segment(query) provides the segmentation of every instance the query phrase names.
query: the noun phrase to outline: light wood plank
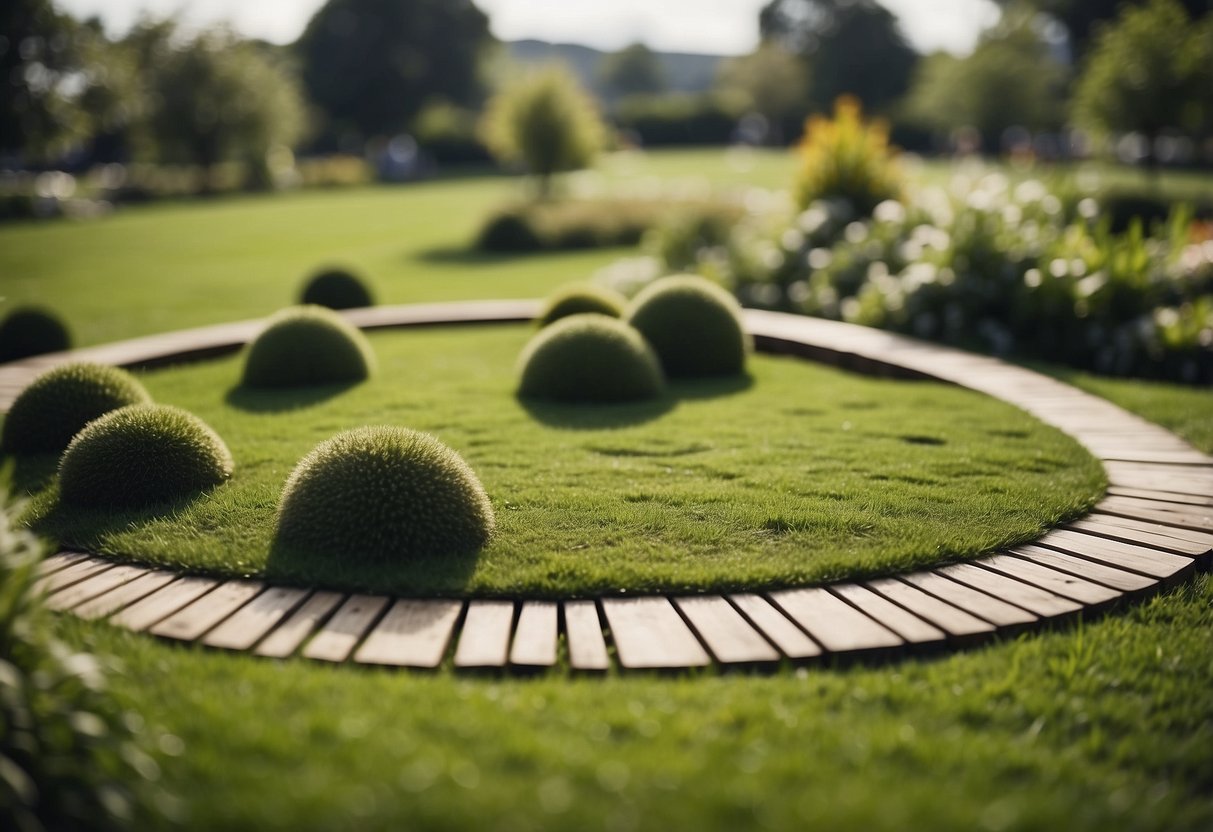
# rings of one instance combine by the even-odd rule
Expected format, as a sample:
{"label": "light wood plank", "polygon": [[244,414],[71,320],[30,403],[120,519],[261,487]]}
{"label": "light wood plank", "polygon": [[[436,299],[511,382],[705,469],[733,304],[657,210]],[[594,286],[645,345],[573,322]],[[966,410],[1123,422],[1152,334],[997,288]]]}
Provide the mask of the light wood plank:
{"label": "light wood plank", "polygon": [[1076,612],[1081,609],[1081,605],[1071,600],[972,564],[954,564],[935,570],[945,576],[1005,600],[1043,617],[1052,617]]}
{"label": "light wood plank", "polygon": [[509,659],[511,665],[523,667],[550,667],[555,665],[557,660],[558,626],[558,618],[559,608],[555,602],[541,601],[527,601],[522,604],[514,637]]}
{"label": "light wood plank", "polygon": [[1108,494],[1176,504],[1203,507],[1213,507],[1213,497],[1209,496],[1186,495],[1170,492],[1128,487],[1118,487],[1114,486],[1108,488]]}
{"label": "light wood plank", "polygon": [[809,588],[774,592],[768,597],[828,652],[837,653],[858,652],[898,647],[904,644],[903,639],[892,631],[865,615],[825,589]]}
{"label": "light wood plank", "polygon": [[86,558],[39,578],[34,583],[32,589],[35,594],[42,594],[49,595],[71,586],[99,573],[106,571],[114,566],[113,562],[92,558]]}
{"label": "light wood plank", "polygon": [[72,614],[87,620],[104,618],[142,599],[177,579],[176,574],[163,570],[151,570],[127,583],[100,595],[72,609]]}
{"label": "light wood plank", "polygon": [[1025,545],[1011,550],[1015,555],[1085,579],[1105,585],[1125,593],[1136,593],[1155,587],[1158,583],[1156,579],[1062,552],[1034,545]]}
{"label": "light wood plank", "polygon": [[1154,524],[1123,518],[1089,514],[1088,517],[1068,524],[1070,528],[1102,536],[1198,558],[1208,554],[1213,548],[1213,537],[1196,532],[1176,529],[1166,530]]}
{"label": "light wood plank", "polygon": [[803,631],[782,612],[761,596],[748,593],[736,593],[728,597],[752,624],[782,651],[784,655],[793,660],[812,658],[822,655],[822,649]]}
{"label": "light wood plank", "polygon": [[981,561],[982,566],[1021,581],[1028,583],[1053,594],[1068,598],[1085,606],[1100,606],[1122,597],[1122,593],[1117,590],[1061,572],[1040,564],[1033,563],[1008,555],[998,555]]}
{"label": "light wood plank", "polygon": [[893,578],[870,580],[867,584],[871,589],[937,626],[954,639],[964,639],[988,634],[996,631],[994,625],[936,597],[912,585]]}
{"label": "light wood plank", "polygon": [[562,603],[570,667],[580,671],[606,671],[609,667],[609,657],[596,604],[594,601],[567,601]]}
{"label": "light wood plank", "polygon": [[388,597],[355,594],[348,597],[342,605],[305,646],[302,655],[310,659],[338,663],[346,660],[389,603]]}
{"label": "light wood plank", "polygon": [[1203,507],[1115,496],[1105,499],[1094,508],[1098,513],[1115,515],[1173,526],[1208,532],[1213,531],[1213,507]]}
{"label": "light wood plank", "polygon": [[1020,626],[1037,621],[1038,617],[1032,613],[985,593],[928,571],[917,571],[900,576],[903,580],[944,601],[987,621],[1000,628]]}
{"label": "light wood plank", "polygon": [[435,668],[442,662],[463,606],[462,601],[445,599],[422,600],[414,599],[397,599],[355,654],[354,659],[358,663],[420,668]]}
{"label": "light wood plank", "polygon": [[67,611],[81,604],[138,578],[147,573],[145,568],[127,565],[118,565],[110,569],[97,573],[82,581],[55,593],[47,598],[45,603],[48,608],[57,611]]}
{"label": "light wood plank", "polygon": [[219,582],[213,579],[198,577],[184,577],[165,586],[116,614],[111,620],[112,624],[136,631],[143,631],[212,590]]}
{"label": "light wood plank", "polygon": [[35,571],[38,577],[43,577],[79,562],[87,557],[84,553],[64,551],[45,557],[38,565]]}
{"label": "light wood plank", "polygon": [[711,661],[707,653],[668,600],[661,597],[604,599],[602,604],[616,648],[620,664],[627,669],[675,669],[707,666]]}
{"label": "light wood plank", "polygon": [[330,591],[316,591],[302,605],[260,642],[254,650],[255,655],[274,658],[285,658],[293,654],[298,648],[342,602],[345,598],[344,594]]}
{"label": "light wood plank", "polygon": [[867,615],[911,644],[927,644],[943,642],[946,638],[945,632],[931,623],[917,616],[864,586],[857,584],[843,584],[836,587],[830,587],[832,591]]}
{"label": "light wood plank", "polygon": [[310,595],[310,590],[288,587],[270,587],[205,635],[201,641],[208,646],[231,650],[248,650],[304,601]]}
{"label": "light wood plank", "polygon": [[1124,569],[1161,579],[1176,578],[1195,567],[1195,561],[1187,557],[1076,531],[1053,530],[1035,543]]}
{"label": "light wood plank", "polygon": [[696,596],[673,599],[675,604],[718,662],[725,664],[751,664],[777,662],[781,655],[725,598],[718,596]]}
{"label": "light wood plank", "polygon": [[231,580],[222,584],[193,602],[164,619],[149,629],[151,634],[162,637],[188,641],[196,640],[250,601],[264,589],[264,583],[259,581]]}
{"label": "light wood plank", "polygon": [[514,613],[513,601],[477,600],[469,603],[454,659],[455,666],[459,668],[500,668],[507,664]]}

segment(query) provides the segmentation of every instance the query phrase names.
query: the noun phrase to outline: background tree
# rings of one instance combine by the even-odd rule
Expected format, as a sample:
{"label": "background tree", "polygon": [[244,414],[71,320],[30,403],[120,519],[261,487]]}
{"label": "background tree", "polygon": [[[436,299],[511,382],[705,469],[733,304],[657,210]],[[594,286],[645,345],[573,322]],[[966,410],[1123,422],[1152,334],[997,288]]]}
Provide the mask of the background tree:
{"label": "background tree", "polygon": [[351,132],[361,139],[389,135],[404,130],[431,99],[444,99],[457,104],[473,104],[480,94],[478,64],[483,50],[491,41],[487,17],[469,0],[329,0],[311,19],[298,43],[304,84],[311,100],[328,116],[333,133]]}
{"label": "background tree", "polygon": [[659,93],[666,89],[666,81],[663,70],[655,54],[644,43],[633,43],[621,51],[609,54],[602,58],[598,72],[603,86],[610,92],[618,96]]}
{"label": "background tree", "polygon": [[490,100],[482,125],[484,141],[492,153],[501,161],[508,164],[522,164],[536,180],[538,197],[550,196],[552,176],[558,172],[577,169],[589,164],[604,144],[605,130],[596,103],[566,68],[554,65],[525,74],[506,87]]}
{"label": "background tree", "polygon": [[728,60],[721,65],[717,83],[722,90],[743,94],[751,109],[765,117],[770,127],[771,143],[779,144],[783,142],[785,125],[803,118],[807,110],[808,75],[802,59],[773,41],[764,41],[751,54]]}
{"label": "background tree", "polygon": [[[1092,43],[1100,24],[1112,21],[1124,5],[1143,5],[1144,0],[1030,0],[1033,7],[1058,21],[1066,29],[1076,61],[1082,61]],[[1209,0],[1179,0],[1192,17],[1197,18],[1213,9]],[[1019,4],[1023,0],[996,0],[1001,6],[1012,6]]]}

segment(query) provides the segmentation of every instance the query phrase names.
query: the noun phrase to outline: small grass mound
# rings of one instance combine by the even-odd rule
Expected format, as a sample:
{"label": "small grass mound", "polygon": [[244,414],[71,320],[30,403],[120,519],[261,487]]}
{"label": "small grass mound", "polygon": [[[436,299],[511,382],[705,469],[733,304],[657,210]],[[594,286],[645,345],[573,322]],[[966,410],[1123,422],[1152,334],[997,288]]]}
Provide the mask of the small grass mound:
{"label": "small grass mound", "polygon": [[285,309],[275,315],[264,330],[250,345],[246,358],[242,382],[245,386],[257,388],[281,388],[363,381],[373,373],[375,361],[373,351],[362,332],[331,310],[321,306],[311,305]]}
{"label": "small grass mound", "polygon": [[373,562],[388,562],[474,553],[484,546],[492,535],[495,521],[491,504],[477,476],[458,454],[430,435],[400,427],[378,426],[346,431],[320,444],[296,465],[284,487],[277,518],[276,545],[329,556]]}
{"label": "small grass mound", "polygon": [[568,402],[612,402],[641,400],[659,395],[665,385],[657,355],[637,330],[616,319],[596,314],[583,314],[564,318],[540,331],[525,347],[520,359],[521,377],[518,392],[525,397]]}
{"label": "small grass mound", "polygon": [[71,337],[66,325],[54,314],[46,310],[32,307],[22,307],[15,310],[0,322],[0,363],[18,360],[26,357],[65,350],[71,348]]}
{"label": "small grass mound", "polygon": [[216,486],[230,477],[234,466],[232,455],[220,437],[199,418],[181,409],[164,405],[141,404],[121,408],[90,423],[71,441],[60,462],[60,500],[70,505],[100,508],[142,508]]}
{"label": "small grass mound", "polygon": [[311,277],[304,286],[301,295],[301,303],[305,305],[316,305],[338,310],[374,306],[375,300],[364,280],[347,270],[338,268],[331,268],[320,272]]}
{"label": "small grass mound", "polygon": [[134,404],[151,403],[151,397],[139,382],[127,372],[111,366],[85,362],[73,362],[56,367],[41,375],[18,396],[5,419],[0,447],[9,454],[62,453],[76,434],[90,422],[113,410]]}
{"label": "small grass mound", "polygon": [[541,327],[545,327],[558,320],[577,314],[595,313],[615,318],[621,317],[628,300],[618,292],[589,283],[575,283],[560,288],[548,297],[543,310],[537,320]]}
{"label": "small grass mound", "polygon": [[729,293],[704,278],[691,275],[676,275],[657,280],[635,297],[624,319],[639,331],[654,349],[666,374],[671,377],[688,377],[734,375],[743,372],[751,343],[741,324],[739,305]]}

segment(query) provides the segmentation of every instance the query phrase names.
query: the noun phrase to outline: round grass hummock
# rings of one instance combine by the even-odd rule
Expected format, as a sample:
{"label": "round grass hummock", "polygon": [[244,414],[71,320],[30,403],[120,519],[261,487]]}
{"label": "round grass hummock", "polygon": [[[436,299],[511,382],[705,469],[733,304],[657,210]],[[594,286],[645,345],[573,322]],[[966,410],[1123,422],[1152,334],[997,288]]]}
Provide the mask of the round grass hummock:
{"label": "round grass hummock", "polygon": [[248,387],[265,388],[296,387],[361,381],[371,376],[375,364],[373,351],[362,332],[331,310],[321,306],[311,305],[284,309],[271,318],[266,328],[251,344],[246,355],[242,383]]}
{"label": "round grass hummock", "polygon": [[234,466],[232,455],[220,437],[199,418],[181,409],[164,405],[141,404],[121,408],[90,423],[75,437],[64,453],[59,466],[61,502],[76,506],[102,508],[139,508],[163,502],[218,485],[230,477]]}
{"label": "round grass hummock", "polygon": [[284,487],[277,517],[276,543],[292,549],[369,562],[387,562],[474,553],[485,545],[493,532],[495,520],[491,504],[477,476],[458,454],[430,435],[404,428],[381,426],[346,431],[320,444],[296,465]]}
{"label": "round grass hummock", "polygon": [[657,356],[639,332],[617,319],[597,314],[582,314],[564,318],[540,331],[525,347],[520,359],[521,376],[518,393],[526,397],[568,402],[612,402],[641,400],[657,396],[664,387],[664,380]]}
{"label": "round grass hummock", "polygon": [[111,411],[133,404],[150,403],[151,397],[139,382],[126,371],[111,366],[85,362],[73,362],[55,367],[35,379],[15,400],[5,420],[0,445],[7,452],[21,454],[62,452],[76,434],[90,422]]}
{"label": "round grass hummock", "polygon": [[747,353],[751,350],[751,342],[741,323],[739,305],[729,293],[704,278],[692,275],[677,275],[659,279],[640,292],[633,300],[624,318],[651,343],[669,377],[689,377],[735,375],[744,371]]}
{"label": "round grass hummock", "polygon": [[373,306],[375,302],[372,294],[364,281],[349,271],[339,268],[330,268],[317,273],[306,282],[301,293],[301,303],[305,305],[317,305],[336,310]]}
{"label": "round grass hummock", "polygon": [[51,312],[33,307],[23,307],[14,310],[0,322],[0,363],[69,349],[71,345],[70,333],[63,322]]}
{"label": "round grass hummock", "polygon": [[594,313],[616,318],[621,317],[628,301],[624,296],[615,291],[588,283],[575,283],[560,288],[548,297],[543,310],[537,319],[539,326],[545,327],[563,318],[577,314]]}

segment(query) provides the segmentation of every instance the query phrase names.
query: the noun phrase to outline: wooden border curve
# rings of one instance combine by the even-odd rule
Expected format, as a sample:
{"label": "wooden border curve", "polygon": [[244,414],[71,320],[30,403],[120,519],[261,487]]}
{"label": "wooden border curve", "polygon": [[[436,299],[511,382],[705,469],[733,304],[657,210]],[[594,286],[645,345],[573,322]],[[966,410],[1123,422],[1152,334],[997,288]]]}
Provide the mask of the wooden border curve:
{"label": "wooden border curve", "polygon": [[[611,670],[759,667],[832,658],[881,657],[964,645],[1107,607],[1166,587],[1208,562],[1213,548],[1213,460],[1162,428],[1052,378],[991,358],[855,325],[751,309],[744,316],[759,348],[819,360],[861,372],[947,381],[1011,403],[1076,439],[1101,461],[1109,478],[1108,496],[1088,515],[1027,544],[965,562],[878,579],[759,593],[688,596],[615,597],[568,601],[415,599],[268,585],[257,580],[198,577],[122,563],[83,553],[62,551],[43,562],[39,584],[51,608],[161,637],[278,658],[300,655],[313,660],[415,668],[548,669],[565,662],[572,671],[603,672]],[[233,351],[255,336],[263,322],[249,321],[172,333],[34,358],[0,367],[0,410],[43,370],[68,360],[89,360],[130,367],[156,365]],[[343,313],[361,328],[526,321],[539,309],[536,301],[480,301],[476,302],[367,308]]]}

